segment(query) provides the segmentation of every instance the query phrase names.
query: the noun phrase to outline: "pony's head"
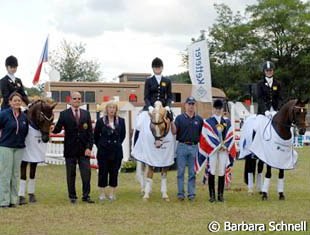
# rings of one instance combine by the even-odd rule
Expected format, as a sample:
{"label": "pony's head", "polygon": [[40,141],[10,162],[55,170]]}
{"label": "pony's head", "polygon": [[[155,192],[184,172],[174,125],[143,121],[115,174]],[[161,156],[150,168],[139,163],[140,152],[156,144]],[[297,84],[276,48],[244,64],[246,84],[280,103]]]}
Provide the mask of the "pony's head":
{"label": "pony's head", "polygon": [[302,101],[301,99],[297,99],[296,101],[295,99],[295,104],[290,107],[289,118],[292,124],[296,126],[299,135],[304,135],[306,131],[307,126],[306,117],[307,113],[306,104],[308,103],[309,99]]}
{"label": "pony's head", "polygon": [[53,122],[54,118],[53,110],[57,104],[58,103],[54,103],[50,104],[47,102],[43,100],[37,100],[30,105],[28,112],[28,117],[29,121],[34,127],[39,129],[42,135],[42,141],[46,144],[49,140],[49,136],[50,128]]}
{"label": "pony's head", "polygon": [[160,147],[161,146],[160,139],[167,135],[168,132],[170,128],[170,121],[167,117],[167,110],[163,107],[161,102],[160,101],[156,101],[154,104],[154,109],[151,114],[150,112],[151,123],[150,125],[151,131],[155,139],[155,143],[156,147]]}

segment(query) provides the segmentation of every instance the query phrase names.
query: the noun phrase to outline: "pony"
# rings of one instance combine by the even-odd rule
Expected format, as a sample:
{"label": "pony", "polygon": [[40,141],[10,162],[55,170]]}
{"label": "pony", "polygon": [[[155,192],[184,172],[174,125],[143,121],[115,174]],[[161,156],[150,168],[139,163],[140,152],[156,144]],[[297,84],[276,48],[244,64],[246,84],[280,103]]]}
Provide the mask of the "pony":
{"label": "pony", "polygon": [[167,112],[160,101],[156,101],[154,104],[154,109],[151,113],[145,112],[141,112],[138,117],[135,132],[139,131],[139,135],[132,149],[132,155],[136,160],[145,164],[146,166],[142,164],[138,164],[138,167],[144,167],[145,170],[137,169],[137,177],[140,182],[142,188],[143,198],[144,200],[148,200],[152,190],[153,176],[155,167],[161,167],[161,188],[162,198],[166,201],[170,201],[167,191],[167,172],[169,167],[174,163],[175,147],[175,138],[172,134],[170,128],[170,120],[167,116]]}
{"label": "pony", "polygon": [[[258,159],[267,164],[267,170],[262,189],[262,200],[267,200],[269,187],[271,176],[271,168],[275,168],[279,169],[278,190],[279,196],[279,200],[285,200],[284,191],[284,170],[294,169],[297,161],[297,153],[293,148],[293,139],[294,131],[301,136],[305,133],[307,127],[306,118],[307,111],[305,107],[309,100],[303,101],[299,99],[295,99],[289,101],[283,105],[277,113],[272,117],[267,117],[262,115],[252,116],[245,121],[241,134],[240,145],[240,152],[239,159],[255,155]],[[253,178],[249,178],[249,180],[253,180]],[[249,184],[253,184],[253,182],[249,182]]]}
{"label": "pony", "polygon": [[150,127],[152,133],[155,139],[155,145],[158,149],[162,144],[162,140],[164,136],[165,137],[170,129],[171,124],[170,120],[167,116],[167,110],[163,107],[161,102],[157,100],[154,104],[154,109],[151,114],[150,112],[149,115],[151,120]]}
{"label": "pony", "polygon": [[26,111],[29,122],[29,131],[25,141],[26,147],[24,151],[22,160],[21,165],[21,174],[19,190],[19,204],[22,205],[27,203],[25,198],[26,184],[26,175],[28,162],[30,165],[30,174],[28,184],[28,188],[29,202],[32,203],[36,202],[35,191],[35,177],[37,164],[40,162],[44,162],[47,147],[47,143],[49,140],[49,134],[51,126],[53,122],[54,118],[53,110],[58,103],[50,103],[47,101],[39,99],[30,104],[28,110]]}

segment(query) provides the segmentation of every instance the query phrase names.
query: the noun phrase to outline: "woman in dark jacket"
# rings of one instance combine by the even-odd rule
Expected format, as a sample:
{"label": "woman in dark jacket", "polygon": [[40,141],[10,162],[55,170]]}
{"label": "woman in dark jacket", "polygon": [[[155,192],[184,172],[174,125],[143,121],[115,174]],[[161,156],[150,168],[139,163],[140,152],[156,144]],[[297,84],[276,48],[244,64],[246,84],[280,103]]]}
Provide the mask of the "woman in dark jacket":
{"label": "woman in dark jacket", "polygon": [[110,188],[109,197],[110,200],[116,200],[115,191],[118,184],[118,174],[121,164],[123,156],[122,142],[124,141],[126,135],[125,120],[117,115],[118,110],[118,106],[115,102],[111,101],[106,105],[105,110],[105,115],[101,118],[97,120],[94,132],[94,140],[98,150],[97,153],[97,159],[99,167],[98,185],[100,192],[99,200],[104,201],[107,195],[107,186],[109,185]]}
{"label": "woman in dark jacket", "polygon": [[22,158],[23,150],[25,147],[25,139],[28,133],[28,121],[26,116],[20,109],[22,101],[22,97],[18,92],[13,92],[8,98],[10,106],[11,107],[0,112],[0,127],[1,131],[0,142],[0,207],[3,208],[11,207],[15,207],[17,203],[18,193],[18,182],[20,171],[20,166]]}

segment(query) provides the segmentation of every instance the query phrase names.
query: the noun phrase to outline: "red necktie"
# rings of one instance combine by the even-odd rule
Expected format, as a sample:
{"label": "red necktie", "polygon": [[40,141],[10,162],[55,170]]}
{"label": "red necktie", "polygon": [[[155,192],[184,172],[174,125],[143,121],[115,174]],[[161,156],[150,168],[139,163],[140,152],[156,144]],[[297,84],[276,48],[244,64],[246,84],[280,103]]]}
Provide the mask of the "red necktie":
{"label": "red necktie", "polygon": [[78,109],[75,109],[75,119],[78,126],[79,124],[79,116]]}

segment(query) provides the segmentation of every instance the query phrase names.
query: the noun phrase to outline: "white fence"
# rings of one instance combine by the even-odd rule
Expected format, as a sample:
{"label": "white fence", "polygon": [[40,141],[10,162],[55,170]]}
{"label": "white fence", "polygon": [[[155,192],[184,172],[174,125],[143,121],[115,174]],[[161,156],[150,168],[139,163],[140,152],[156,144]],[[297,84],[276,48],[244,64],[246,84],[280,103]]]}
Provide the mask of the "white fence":
{"label": "white fence", "polygon": [[[64,135],[62,134],[57,134],[55,135],[51,135],[51,139],[47,146],[47,151],[46,155],[45,162],[49,164],[61,165],[65,164],[65,160],[63,156],[64,145],[63,143],[64,139]],[[96,157],[97,149],[95,145],[93,145],[91,161],[91,167],[97,169],[97,162]]]}

